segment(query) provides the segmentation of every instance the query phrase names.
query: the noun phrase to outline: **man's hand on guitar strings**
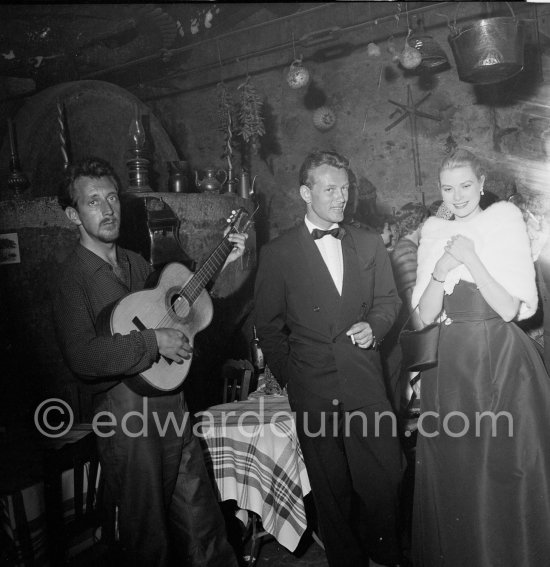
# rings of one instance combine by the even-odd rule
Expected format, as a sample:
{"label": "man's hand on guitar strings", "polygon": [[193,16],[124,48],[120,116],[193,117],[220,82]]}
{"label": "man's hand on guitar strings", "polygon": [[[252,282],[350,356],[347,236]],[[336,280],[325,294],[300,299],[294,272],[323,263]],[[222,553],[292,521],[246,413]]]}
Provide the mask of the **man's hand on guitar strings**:
{"label": "man's hand on guitar strings", "polygon": [[228,240],[234,244],[234,246],[227,259],[224,265],[224,268],[230,263],[241,257],[244,253],[246,241],[248,237],[248,233],[232,233],[228,235]]}
{"label": "man's hand on guitar strings", "polygon": [[190,360],[193,349],[184,333],[176,329],[168,328],[155,329],[155,331],[159,353],[159,354],[178,363],[183,363],[184,360]]}

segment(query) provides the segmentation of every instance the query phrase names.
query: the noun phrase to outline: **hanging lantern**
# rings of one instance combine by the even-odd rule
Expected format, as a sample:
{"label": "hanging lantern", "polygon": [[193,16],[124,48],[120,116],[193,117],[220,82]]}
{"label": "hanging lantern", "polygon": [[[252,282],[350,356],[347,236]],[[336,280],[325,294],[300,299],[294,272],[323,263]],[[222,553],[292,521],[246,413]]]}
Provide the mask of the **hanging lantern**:
{"label": "hanging lantern", "polygon": [[317,129],[322,131],[326,131],[330,129],[335,125],[336,121],[336,115],[334,111],[330,107],[326,106],[322,106],[314,111],[313,117],[313,121],[314,125]]}
{"label": "hanging lantern", "polygon": [[419,71],[428,71],[432,73],[437,73],[441,71],[448,70],[450,66],[446,53],[436,41],[429,35],[425,33],[423,21],[419,18],[416,31],[408,38],[409,45],[419,51],[422,58],[420,65],[418,67]]}
{"label": "hanging lantern", "polygon": [[302,58],[298,59],[295,59],[290,66],[289,71],[287,75],[287,82],[289,86],[293,89],[299,89],[304,87],[308,85],[310,80],[310,74],[308,70],[302,63]]}

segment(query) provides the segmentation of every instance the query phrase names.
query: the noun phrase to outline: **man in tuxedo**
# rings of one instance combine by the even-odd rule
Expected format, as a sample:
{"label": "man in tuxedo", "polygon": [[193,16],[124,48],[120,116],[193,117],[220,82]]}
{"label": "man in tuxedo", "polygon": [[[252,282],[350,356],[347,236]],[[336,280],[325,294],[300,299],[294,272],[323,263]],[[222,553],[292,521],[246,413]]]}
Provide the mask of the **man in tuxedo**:
{"label": "man in tuxedo", "polygon": [[370,558],[376,564],[396,566],[402,564],[398,533],[398,491],[401,478],[401,453],[391,406],[386,394],[378,346],[395,321],[401,302],[397,294],[388,254],[380,236],[351,226],[341,227],[348,196],[351,173],[348,161],[335,152],[319,151],[307,156],[299,172],[300,194],[306,205],[305,221],[262,248],[255,288],[255,323],[266,361],[276,378],[288,388],[289,401],[296,418],[296,426],[310,481],[328,561],[331,567],[368,567]]}

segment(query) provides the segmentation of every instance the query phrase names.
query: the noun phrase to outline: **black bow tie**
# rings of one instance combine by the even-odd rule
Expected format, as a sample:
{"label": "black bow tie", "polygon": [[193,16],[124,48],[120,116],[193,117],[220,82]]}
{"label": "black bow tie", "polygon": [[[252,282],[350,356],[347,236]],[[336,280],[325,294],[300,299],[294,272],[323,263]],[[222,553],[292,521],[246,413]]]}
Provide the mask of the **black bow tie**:
{"label": "black bow tie", "polygon": [[344,237],[345,233],[345,229],[341,227],[336,227],[329,230],[322,230],[315,228],[311,231],[312,236],[315,240],[322,238],[327,235],[330,235],[340,240]]}

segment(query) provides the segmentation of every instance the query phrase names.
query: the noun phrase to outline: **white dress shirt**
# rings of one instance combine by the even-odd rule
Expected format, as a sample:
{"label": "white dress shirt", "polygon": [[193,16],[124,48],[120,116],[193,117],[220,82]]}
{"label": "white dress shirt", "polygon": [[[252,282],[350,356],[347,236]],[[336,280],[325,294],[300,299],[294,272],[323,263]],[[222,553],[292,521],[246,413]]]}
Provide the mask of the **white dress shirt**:
{"label": "white dress shirt", "polygon": [[[336,287],[340,295],[342,294],[343,278],[343,258],[341,241],[331,235],[327,235],[322,238],[316,239],[315,242],[328,269]],[[314,228],[321,230],[327,230],[317,226],[310,221],[306,215],[305,220],[306,226],[311,234]],[[337,223],[333,223],[328,230],[339,226]]]}

